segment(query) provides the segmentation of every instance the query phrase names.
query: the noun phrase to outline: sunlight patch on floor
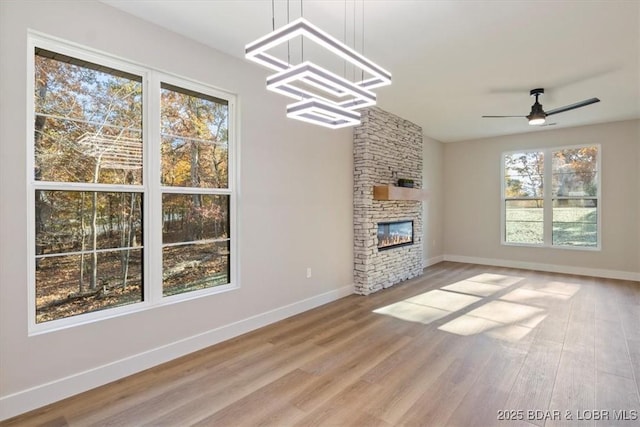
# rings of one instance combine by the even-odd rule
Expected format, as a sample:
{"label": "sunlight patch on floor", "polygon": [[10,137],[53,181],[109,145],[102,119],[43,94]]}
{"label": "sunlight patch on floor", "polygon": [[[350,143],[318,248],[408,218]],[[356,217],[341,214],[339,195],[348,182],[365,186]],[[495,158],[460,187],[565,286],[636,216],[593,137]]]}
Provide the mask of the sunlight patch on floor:
{"label": "sunlight patch on floor", "polygon": [[569,295],[557,294],[535,291],[527,289],[516,289],[500,297],[500,300],[508,301],[517,303],[528,304],[537,306],[548,307],[559,302],[563,302],[568,300],[572,297]]}
{"label": "sunlight patch on floor", "polygon": [[468,279],[466,280],[477,282],[496,285],[498,286],[505,287],[510,286],[524,279],[523,277],[511,276],[489,273],[482,273]]}
{"label": "sunlight patch on floor", "polygon": [[428,324],[443,317],[451,314],[472,304],[481,300],[479,297],[441,290],[433,290],[424,293],[384,307],[379,308],[373,311],[378,314],[385,314],[403,320],[417,322],[424,324]]}
{"label": "sunlight patch on floor", "polygon": [[566,295],[570,297],[576,294],[580,289],[580,285],[564,282],[554,281],[549,282],[539,283],[532,283],[524,285],[523,288],[541,292],[556,294]]}
{"label": "sunlight patch on floor", "polygon": [[489,296],[500,290],[505,289],[501,286],[467,280],[463,280],[441,288],[441,289],[445,290],[452,291],[474,295],[478,296],[485,297]]}
{"label": "sunlight patch on floor", "polygon": [[382,314],[406,321],[415,322],[426,325],[447,317],[437,329],[462,336],[481,334],[498,339],[513,342],[521,340],[534,330],[548,315],[546,309],[555,304],[566,303],[581,287],[570,283],[555,281],[540,283],[526,283],[514,289],[510,287],[525,279],[521,277],[489,273],[483,273],[406,299],[372,311],[378,314]]}
{"label": "sunlight patch on floor", "polygon": [[437,329],[460,335],[469,335],[483,333],[494,338],[514,342],[523,338],[547,317],[547,313],[545,309],[522,304],[517,304],[498,300],[490,302],[448,322]]}
{"label": "sunlight patch on floor", "polygon": [[433,290],[404,300],[405,301],[426,306],[428,306],[451,312],[457,311],[481,300],[479,297],[441,290]]}
{"label": "sunlight patch on floor", "polygon": [[546,316],[546,310],[532,306],[501,301],[490,301],[482,306],[473,310],[468,313],[469,315],[486,319],[505,324],[519,324],[526,327],[533,328],[539,324]]}
{"label": "sunlight patch on floor", "polygon": [[402,301],[374,310],[373,313],[388,315],[402,320],[421,323],[426,325],[447,315],[451,314],[452,312],[431,307],[404,301]]}
{"label": "sunlight patch on floor", "polygon": [[530,333],[533,329],[522,325],[506,324],[482,318],[469,315],[463,315],[439,327],[438,329],[447,332],[464,336],[474,335],[482,333],[494,338],[511,342],[516,342],[520,340]]}

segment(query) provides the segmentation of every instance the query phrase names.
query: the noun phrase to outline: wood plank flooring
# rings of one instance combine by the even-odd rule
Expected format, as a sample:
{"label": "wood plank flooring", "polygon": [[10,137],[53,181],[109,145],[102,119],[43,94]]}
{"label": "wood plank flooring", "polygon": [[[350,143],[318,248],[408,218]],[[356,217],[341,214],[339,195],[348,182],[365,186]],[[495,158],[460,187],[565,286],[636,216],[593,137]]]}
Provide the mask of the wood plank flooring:
{"label": "wood plank flooring", "polygon": [[423,276],[366,297],[353,295],[157,367],[4,422],[1,426],[75,426],[98,425],[121,426],[305,426],[328,425],[361,426],[585,426],[640,425],[640,283],[446,262],[427,268]]}

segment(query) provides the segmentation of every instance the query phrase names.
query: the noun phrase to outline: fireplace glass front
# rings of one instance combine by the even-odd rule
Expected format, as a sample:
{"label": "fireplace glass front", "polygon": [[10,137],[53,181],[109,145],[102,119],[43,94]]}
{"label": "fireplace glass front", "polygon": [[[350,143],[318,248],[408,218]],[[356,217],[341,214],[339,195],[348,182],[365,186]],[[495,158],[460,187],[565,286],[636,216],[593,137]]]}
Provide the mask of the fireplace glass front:
{"label": "fireplace glass front", "polygon": [[408,221],[386,222],[378,223],[378,229],[377,233],[378,239],[378,250],[386,250],[391,248],[413,244],[413,220]]}

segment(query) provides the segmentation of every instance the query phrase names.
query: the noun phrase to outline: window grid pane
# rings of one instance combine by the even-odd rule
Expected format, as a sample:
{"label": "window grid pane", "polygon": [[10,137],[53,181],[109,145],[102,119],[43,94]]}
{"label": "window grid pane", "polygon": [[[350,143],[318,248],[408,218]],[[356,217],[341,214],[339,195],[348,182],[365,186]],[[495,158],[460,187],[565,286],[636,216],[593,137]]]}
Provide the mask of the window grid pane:
{"label": "window grid pane", "polygon": [[161,115],[162,185],[181,187],[210,188],[228,188],[228,117],[229,111],[227,103],[209,96],[163,84],[161,91]]}
{"label": "window grid pane", "polygon": [[553,245],[564,246],[578,246],[593,247],[597,246],[597,199],[554,199],[553,204]]}
{"label": "window grid pane", "polygon": [[229,196],[224,195],[182,194],[163,194],[163,243],[189,242],[216,239],[229,239]]}
{"label": "window grid pane", "polygon": [[143,195],[139,193],[130,193],[46,190],[35,190],[36,217],[35,262],[36,323],[44,322],[143,301],[142,262],[142,243],[143,223],[141,214]]}
{"label": "window grid pane", "polygon": [[194,244],[179,246],[171,246],[163,248],[163,296],[168,296],[224,285],[230,283],[230,243],[227,241],[203,244]]}
{"label": "window grid pane", "polygon": [[230,223],[229,219],[230,195],[178,194],[163,194],[163,296],[169,296],[230,283]]}
{"label": "window grid pane", "polygon": [[520,197],[542,197],[543,193],[544,161],[544,153],[536,151],[532,152],[513,153],[504,156],[505,198]]}
{"label": "window grid pane", "polygon": [[52,256],[38,260],[36,270],[36,323],[44,322],[122,306],[143,301],[142,248],[132,250],[116,250],[92,254]]}
{"label": "window grid pane", "polygon": [[36,256],[57,253],[78,252],[123,247],[137,247],[142,245],[142,208],[143,198],[141,193],[45,190],[35,190],[36,218]]}
{"label": "window grid pane", "polygon": [[505,242],[510,243],[537,244],[543,244],[544,221],[543,199],[521,199],[519,200],[505,200]]}
{"label": "window grid pane", "polygon": [[81,60],[40,50],[35,57],[35,67],[34,180],[39,181],[142,185],[142,78],[122,73]]}

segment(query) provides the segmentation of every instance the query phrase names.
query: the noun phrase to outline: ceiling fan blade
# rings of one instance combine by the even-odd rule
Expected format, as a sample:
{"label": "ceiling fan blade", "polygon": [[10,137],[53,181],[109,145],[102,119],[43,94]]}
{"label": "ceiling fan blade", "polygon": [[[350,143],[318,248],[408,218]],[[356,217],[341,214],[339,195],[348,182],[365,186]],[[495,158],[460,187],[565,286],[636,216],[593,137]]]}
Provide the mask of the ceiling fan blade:
{"label": "ceiling fan blade", "polygon": [[482,118],[524,118],[527,116],[500,116],[491,115],[487,116],[482,116]]}
{"label": "ceiling fan blade", "polygon": [[595,103],[599,102],[601,101],[597,98],[593,98],[586,100],[572,104],[562,107],[557,108],[546,112],[547,116],[579,108]]}

